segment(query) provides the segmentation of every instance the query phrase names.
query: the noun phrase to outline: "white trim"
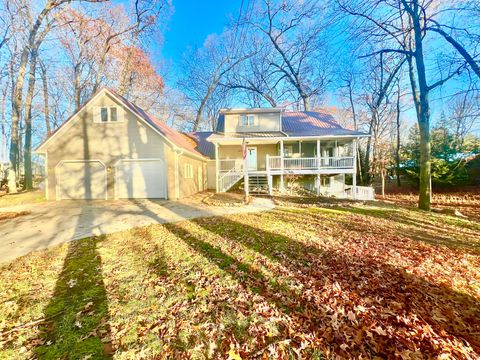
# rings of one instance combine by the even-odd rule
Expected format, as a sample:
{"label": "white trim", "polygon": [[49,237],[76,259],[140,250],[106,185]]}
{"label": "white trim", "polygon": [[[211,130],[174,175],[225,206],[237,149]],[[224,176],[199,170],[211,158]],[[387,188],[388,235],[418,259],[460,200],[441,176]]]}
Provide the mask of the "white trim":
{"label": "white trim", "polygon": [[166,201],[168,198],[168,167],[164,158],[141,158],[137,159],[133,158],[123,158],[116,161],[113,166],[115,170],[114,179],[114,200],[118,200],[117,180],[118,170],[118,164],[121,162],[131,162],[154,161],[162,161],[163,165],[164,165],[165,175],[164,189],[165,199]]}
{"label": "white trim", "polygon": [[[46,152],[41,150],[48,144],[60,133],[61,133],[71,125],[73,121],[87,106],[89,104],[102,94],[108,90],[105,88],[101,90],[94,96],[83,105],[62,125],[59,127],[57,131],[42,144],[33,152],[37,153]],[[108,93],[113,95],[109,90]]]}
{"label": "white trim", "polygon": [[[258,169],[258,150],[257,146],[246,146],[247,153],[246,160],[246,166],[245,168],[247,172],[250,171],[257,171]],[[255,169],[249,169],[248,164],[249,166],[249,154],[248,150],[250,149],[255,149]]]}
{"label": "white trim", "polygon": [[[326,135],[324,136],[304,136],[298,137],[300,136],[292,137],[294,136],[278,137],[253,137],[245,138],[249,141],[264,141],[267,143],[274,141],[278,142],[282,140],[289,141],[296,141],[303,140],[305,141],[319,139],[324,140],[328,140],[343,139],[341,138],[348,139],[353,139],[363,137],[370,137],[370,135]],[[217,137],[212,139],[210,137],[206,140],[213,143],[232,142],[237,142],[241,143],[243,140],[243,138],[221,138]]]}
{"label": "white trim", "polygon": [[[120,106],[116,105],[118,106],[98,105],[94,107],[93,120],[94,123],[105,124],[110,124],[123,123],[124,121],[124,112],[125,110],[123,105]],[[103,108],[107,108],[107,122],[101,121],[101,109]],[[111,121],[111,109],[116,107],[117,111],[117,120],[115,121]]]}
{"label": "white trim", "polygon": [[193,169],[193,165],[191,163],[185,162],[184,165],[184,179],[194,179]]}
{"label": "white trim", "polygon": [[48,160],[48,153],[45,153],[45,194],[46,200],[50,200],[49,191],[49,181]]}
{"label": "white trim", "polygon": [[72,159],[65,160],[65,159],[58,162],[54,169],[55,176],[55,180],[56,184],[55,185],[56,189],[55,190],[56,200],[64,200],[63,198],[59,199],[58,192],[58,182],[57,175],[56,171],[59,166],[64,164],[65,163],[79,163],[96,162],[100,163],[104,168],[105,190],[105,200],[109,199],[108,198],[108,191],[107,172],[107,168],[104,162],[100,160],[96,159],[82,160],[83,159],[75,160],[70,160]]}

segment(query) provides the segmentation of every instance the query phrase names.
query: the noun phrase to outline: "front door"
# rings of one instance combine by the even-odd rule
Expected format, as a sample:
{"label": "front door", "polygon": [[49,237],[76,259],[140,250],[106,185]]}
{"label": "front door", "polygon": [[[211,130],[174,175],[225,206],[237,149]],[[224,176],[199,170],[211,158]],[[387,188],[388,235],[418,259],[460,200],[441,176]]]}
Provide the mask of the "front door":
{"label": "front door", "polygon": [[247,169],[250,171],[256,171],[257,169],[257,148],[255,147],[247,147]]}

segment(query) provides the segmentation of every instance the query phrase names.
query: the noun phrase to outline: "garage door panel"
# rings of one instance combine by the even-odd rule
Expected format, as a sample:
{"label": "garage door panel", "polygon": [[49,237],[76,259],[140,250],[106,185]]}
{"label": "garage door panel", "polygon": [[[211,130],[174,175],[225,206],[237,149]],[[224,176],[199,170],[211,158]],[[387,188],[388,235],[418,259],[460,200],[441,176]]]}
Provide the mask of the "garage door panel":
{"label": "garage door panel", "polygon": [[106,199],[106,170],[104,165],[99,161],[70,161],[59,164],[56,169],[57,191],[57,199]]}
{"label": "garage door panel", "polygon": [[166,175],[165,166],[163,160],[153,160],[143,159],[141,160],[122,160],[117,163],[116,170],[116,190],[118,198],[166,198]]}

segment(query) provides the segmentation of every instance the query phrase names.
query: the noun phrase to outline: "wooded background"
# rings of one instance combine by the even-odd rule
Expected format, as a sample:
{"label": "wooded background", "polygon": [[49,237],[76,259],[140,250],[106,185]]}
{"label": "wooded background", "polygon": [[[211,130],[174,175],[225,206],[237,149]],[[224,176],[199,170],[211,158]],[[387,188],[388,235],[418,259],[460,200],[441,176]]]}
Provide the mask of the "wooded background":
{"label": "wooded background", "polygon": [[108,86],[173,127],[186,131],[213,130],[219,108],[238,106],[256,107],[275,106],[308,111],[323,109],[331,112],[343,126],[371,134],[371,138],[360,143],[358,183],[367,184],[393,176],[400,186],[404,180],[419,187],[419,207],[426,210],[430,208],[431,186],[455,186],[468,184],[475,180],[468,174],[469,164],[480,151],[479,130],[479,77],[480,1],[400,0],[283,0],[240,0],[238,13],[232,14],[221,32],[209,35],[202,44],[192,44],[178,63],[168,63],[156,55],[163,42],[169,38],[164,36],[175,5],[166,0],[103,1],[99,0],[0,0],[0,74],[1,160],[9,165],[9,189],[15,192],[18,185],[30,190],[33,186],[32,165],[32,149],[52,132],[102,86]]}

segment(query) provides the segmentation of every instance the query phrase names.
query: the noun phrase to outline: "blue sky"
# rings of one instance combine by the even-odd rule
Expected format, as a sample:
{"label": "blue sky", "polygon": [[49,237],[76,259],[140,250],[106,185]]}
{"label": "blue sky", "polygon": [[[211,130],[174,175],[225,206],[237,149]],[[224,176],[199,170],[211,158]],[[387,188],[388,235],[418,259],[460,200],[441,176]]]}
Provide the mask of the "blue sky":
{"label": "blue sky", "polygon": [[175,63],[179,61],[183,53],[188,46],[201,45],[207,36],[212,33],[220,33],[231,17],[236,18],[241,5],[241,0],[208,1],[194,0],[179,0],[173,2],[174,12],[169,20],[167,29],[164,35],[164,41],[161,53],[164,59]]}

